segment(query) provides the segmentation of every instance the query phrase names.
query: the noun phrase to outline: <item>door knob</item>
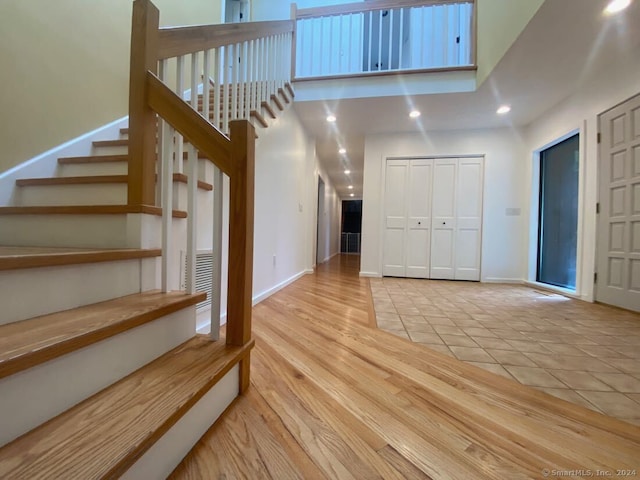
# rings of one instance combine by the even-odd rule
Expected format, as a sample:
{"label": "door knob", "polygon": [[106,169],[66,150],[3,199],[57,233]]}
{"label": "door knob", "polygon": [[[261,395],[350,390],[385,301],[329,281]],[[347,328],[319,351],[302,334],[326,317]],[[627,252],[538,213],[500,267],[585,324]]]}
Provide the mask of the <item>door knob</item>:
{"label": "door knob", "polygon": [[421,225],[421,223],[422,222],[418,221],[418,225]]}
{"label": "door knob", "polygon": [[444,225],[446,225],[446,222],[441,223]]}

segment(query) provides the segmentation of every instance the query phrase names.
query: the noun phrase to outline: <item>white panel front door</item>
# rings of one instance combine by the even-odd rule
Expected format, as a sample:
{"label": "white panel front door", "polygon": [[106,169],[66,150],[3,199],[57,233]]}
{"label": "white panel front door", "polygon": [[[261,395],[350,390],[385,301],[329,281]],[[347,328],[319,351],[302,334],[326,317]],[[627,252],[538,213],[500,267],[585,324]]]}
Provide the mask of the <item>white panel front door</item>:
{"label": "white panel front door", "polygon": [[640,94],[619,106],[607,112],[600,117],[600,130],[601,134],[599,195],[600,213],[598,222],[597,263],[598,280],[596,288],[596,299],[601,302],[640,312]]}
{"label": "white panel front door", "polygon": [[409,160],[387,160],[385,180],[384,213],[383,266],[382,273],[386,276],[397,276],[402,277],[406,276],[406,270],[405,249],[407,220],[406,213],[407,191],[407,180],[409,165]]}
{"label": "white panel front door", "polygon": [[456,222],[456,183],[458,163],[458,159],[435,159],[433,169],[432,224],[432,236],[430,260],[430,279],[455,279],[454,261]]}
{"label": "white panel front door", "polygon": [[408,179],[407,231],[406,264],[406,276],[414,278],[429,278],[429,261],[431,226],[431,188],[432,160],[425,159],[410,160],[409,166]]}
{"label": "white panel front door", "polygon": [[482,222],[483,177],[482,158],[463,158],[459,160],[456,190],[456,223],[455,240],[455,270],[454,279],[459,280],[467,280],[480,281],[481,232]]}

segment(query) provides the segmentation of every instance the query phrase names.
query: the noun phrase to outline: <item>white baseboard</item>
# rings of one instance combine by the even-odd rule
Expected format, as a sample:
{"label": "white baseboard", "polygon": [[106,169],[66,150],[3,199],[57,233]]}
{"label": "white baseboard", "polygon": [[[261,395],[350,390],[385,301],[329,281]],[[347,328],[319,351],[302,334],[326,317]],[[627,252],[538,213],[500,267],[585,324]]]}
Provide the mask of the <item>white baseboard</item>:
{"label": "white baseboard", "polygon": [[485,277],[481,279],[482,284],[483,283],[495,283],[518,284],[523,284],[524,282],[523,280],[518,278],[496,277]]}
{"label": "white baseboard", "polygon": [[359,274],[360,277],[379,278],[383,277],[382,276],[380,273],[376,272],[374,272],[360,271]]}
{"label": "white baseboard", "polygon": [[118,138],[120,129],[128,125],[128,116],[114,121],[53,148],[0,174],[0,206],[13,205],[15,185],[15,181],[20,178],[32,178],[55,177],[58,165],[57,159],[61,157],[86,156],[92,154],[92,142],[98,140]]}
{"label": "white baseboard", "polygon": [[[272,287],[253,297],[252,302],[254,306],[300,278],[306,274],[313,273],[315,272],[311,269],[305,269]],[[210,331],[210,310],[204,310],[198,313],[196,331],[200,334],[208,334]],[[221,312],[220,326],[226,324],[227,318],[226,311]]]}
{"label": "white baseboard", "polygon": [[316,271],[312,268],[307,268],[309,269],[305,269],[303,273],[306,274],[312,274]]}
{"label": "white baseboard", "polygon": [[267,298],[300,278],[305,274],[305,271],[301,271],[272,287],[253,297],[252,305],[256,305]]}

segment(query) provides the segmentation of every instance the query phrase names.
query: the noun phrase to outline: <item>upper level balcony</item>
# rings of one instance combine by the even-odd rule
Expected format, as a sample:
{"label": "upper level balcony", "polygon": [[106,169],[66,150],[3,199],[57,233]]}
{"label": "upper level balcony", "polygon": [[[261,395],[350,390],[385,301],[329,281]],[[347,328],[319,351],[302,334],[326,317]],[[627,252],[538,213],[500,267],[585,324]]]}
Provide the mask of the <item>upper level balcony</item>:
{"label": "upper level balcony", "polygon": [[292,16],[295,23],[295,48],[292,74],[295,81],[299,100],[304,101],[436,93],[469,92],[476,89],[476,6],[474,0],[441,0],[437,1],[401,0],[376,0],[366,2],[302,9],[292,6]]}

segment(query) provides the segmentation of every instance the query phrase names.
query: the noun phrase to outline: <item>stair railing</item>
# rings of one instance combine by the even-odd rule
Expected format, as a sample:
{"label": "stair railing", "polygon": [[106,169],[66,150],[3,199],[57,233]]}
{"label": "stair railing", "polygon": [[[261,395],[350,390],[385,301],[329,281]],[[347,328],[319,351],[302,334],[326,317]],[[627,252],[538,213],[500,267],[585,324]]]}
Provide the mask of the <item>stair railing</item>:
{"label": "stair railing", "polygon": [[475,0],[372,0],[365,2],[299,9],[292,3],[291,16],[295,22],[294,67],[294,80],[317,79],[332,77],[376,75],[401,72],[423,72],[449,70],[474,70],[476,61],[476,15]]}
{"label": "stair railing", "polygon": [[[199,154],[214,163],[214,297],[212,301],[212,339],[218,339],[220,312],[220,259],[222,232],[222,175],[229,176],[229,252],[226,342],[232,345],[245,345],[251,338],[252,276],[253,264],[254,163],[255,131],[248,118],[289,81],[293,24],[289,21],[168,28],[159,28],[159,11],[149,0],[135,0],[133,6],[130,81],[130,131],[128,203],[132,205],[162,205],[162,290],[168,290],[172,271],[171,258],[172,238],[171,231],[173,203],[172,193],[174,169],[182,173],[182,159],[187,158],[188,195],[187,216],[187,293],[195,291],[197,160]],[[248,361],[241,372],[244,386],[248,381]],[[185,83],[191,87],[185,91]],[[156,178],[160,188],[156,190]]]}

